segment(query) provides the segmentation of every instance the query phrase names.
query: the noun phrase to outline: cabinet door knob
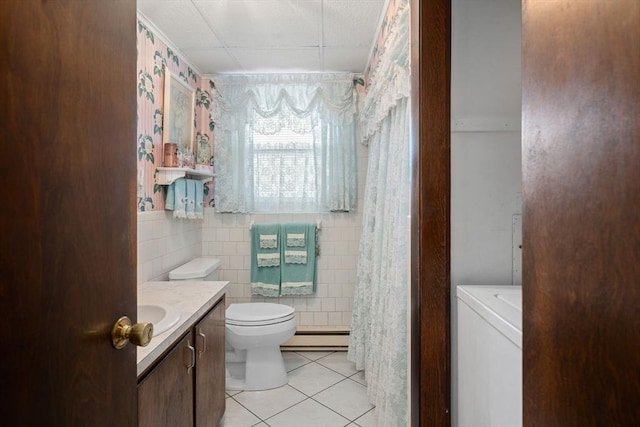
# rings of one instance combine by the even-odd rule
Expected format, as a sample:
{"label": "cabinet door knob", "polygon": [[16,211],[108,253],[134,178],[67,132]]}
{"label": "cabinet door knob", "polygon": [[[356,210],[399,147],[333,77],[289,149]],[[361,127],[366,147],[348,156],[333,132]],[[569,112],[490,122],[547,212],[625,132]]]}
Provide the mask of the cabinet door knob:
{"label": "cabinet door knob", "polygon": [[138,346],[147,346],[150,342],[153,336],[153,323],[143,322],[132,325],[130,319],[126,316],[122,316],[117,320],[112,329],[112,344],[117,349],[122,349],[130,342]]}
{"label": "cabinet door knob", "polygon": [[206,335],[203,333],[201,328],[199,328],[198,331],[198,337],[199,335],[202,339],[202,345],[200,349],[198,351],[198,355],[200,359],[202,356],[206,351]]}

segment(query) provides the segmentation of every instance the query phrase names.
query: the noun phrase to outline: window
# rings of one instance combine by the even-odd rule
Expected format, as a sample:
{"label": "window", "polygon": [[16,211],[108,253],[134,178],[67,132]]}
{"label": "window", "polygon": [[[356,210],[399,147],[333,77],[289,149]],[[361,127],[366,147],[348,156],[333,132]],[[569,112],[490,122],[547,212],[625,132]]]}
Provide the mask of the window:
{"label": "window", "polygon": [[254,132],[253,137],[254,200],[256,212],[291,212],[295,209],[310,212],[319,210],[317,206],[319,182],[321,178],[317,173],[321,167],[321,159],[317,158],[313,132],[300,134],[286,128],[272,135],[265,135]]}
{"label": "window", "polygon": [[217,212],[256,212],[285,213],[336,211],[348,211],[355,208],[356,194],[355,121],[356,114],[353,89],[353,74],[312,74],[253,75],[243,76],[225,75],[216,77],[218,107],[215,113],[216,125],[214,141],[216,161],[215,200]]}

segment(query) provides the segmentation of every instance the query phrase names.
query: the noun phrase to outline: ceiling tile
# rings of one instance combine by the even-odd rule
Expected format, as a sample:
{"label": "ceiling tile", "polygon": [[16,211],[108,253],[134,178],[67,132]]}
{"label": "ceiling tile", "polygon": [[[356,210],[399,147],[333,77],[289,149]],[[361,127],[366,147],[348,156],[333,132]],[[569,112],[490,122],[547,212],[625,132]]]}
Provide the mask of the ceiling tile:
{"label": "ceiling tile", "polygon": [[[187,61],[204,74],[226,72],[295,71],[328,71],[349,70],[355,72],[362,72],[367,61],[371,45],[377,35],[379,19],[386,0],[138,0],[138,9],[167,39],[168,43],[179,49]],[[319,46],[323,40],[324,47]]]}
{"label": "ceiling tile", "polygon": [[225,72],[231,72],[238,71],[240,67],[235,59],[231,57],[225,48],[204,48],[200,49],[186,49],[182,52],[189,58],[193,65],[199,69],[204,75]]}
{"label": "ceiling tile", "polygon": [[222,45],[215,35],[211,30],[195,6],[190,1],[180,0],[138,0],[138,10],[152,22],[169,40],[174,45],[180,49],[200,47],[222,47]]}
{"label": "ceiling tile", "polygon": [[299,0],[295,1],[269,0],[206,1],[202,0],[194,0],[194,3],[202,13],[221,40],[229,47],[275,47],[318,46],[320,34],[320,0]]}
{"label": "ceiling tile", "polygon": [[231,50],[232,55],[239,61],[242,66],[244,72],[307,71],[316,71],[321,70],[319,48],[266,49],[254,49],[236,48]]}
{"label": "ceiling tile", "polygon": [[369,51],[369,47],[363,48],[330,48],[328,47],[323,49],[324,55],[324,71],[348,71],[356,73],[363,73],[367,63]]}
{"label": "ceiling tile", "polygon": [[325,46],[336,47],[370,47],[376,34],[382,6],[380,1],[355,1],[333,0],[324,0],[324,42]]}

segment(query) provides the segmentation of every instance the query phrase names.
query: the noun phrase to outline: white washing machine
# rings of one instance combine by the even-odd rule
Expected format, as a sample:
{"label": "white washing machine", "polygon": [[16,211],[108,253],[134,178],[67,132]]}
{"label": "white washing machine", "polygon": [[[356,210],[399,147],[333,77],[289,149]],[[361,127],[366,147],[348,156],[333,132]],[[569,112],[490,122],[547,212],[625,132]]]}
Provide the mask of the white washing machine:
{"label": "white washing machine", "polygon": [[518,286],[457,286],[458,336],[458,427],[522,427],[522,288]]}

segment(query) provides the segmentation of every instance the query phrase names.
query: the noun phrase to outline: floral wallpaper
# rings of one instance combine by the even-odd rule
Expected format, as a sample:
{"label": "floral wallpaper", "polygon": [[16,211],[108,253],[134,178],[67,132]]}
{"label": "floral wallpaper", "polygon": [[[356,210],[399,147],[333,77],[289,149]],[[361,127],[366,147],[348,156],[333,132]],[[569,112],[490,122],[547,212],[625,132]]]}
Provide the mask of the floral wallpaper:
{"label": "floral wallpaper", "polygon": [[402,0],[390,0],[375,44],[372,53],[371,57],[364,73],[365,86],[368,87],[371,73],[375,70],[380,58],[385,39],[387,38],[392,21],[402,3]]}
{"label": "floral wallpaper", "polygon": [[[212,96],[213,84],[210,80],[202,78],[170,48],[149,29],[142,21],[138,20],[137,43],[138,54],[137,67],[137,93],[138,97],[137,120],[136,156],[138,163],[137,169],[138,195],[138,211],[164,210],[166,188],[155,184],[156,167],[163,166],[163,148],[162,139],[164,84],[165,70],[169,70],[195,89],[195,109],[194,120],[195,156],[197,164],[209,164],[212,153],[214,123],[210,119],[210,112],[212,108]],[[212,205],[212,182],[205,185],[205,205]]]}

